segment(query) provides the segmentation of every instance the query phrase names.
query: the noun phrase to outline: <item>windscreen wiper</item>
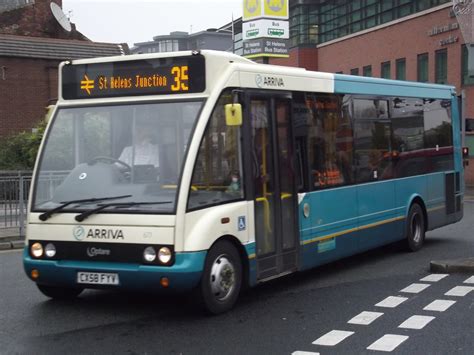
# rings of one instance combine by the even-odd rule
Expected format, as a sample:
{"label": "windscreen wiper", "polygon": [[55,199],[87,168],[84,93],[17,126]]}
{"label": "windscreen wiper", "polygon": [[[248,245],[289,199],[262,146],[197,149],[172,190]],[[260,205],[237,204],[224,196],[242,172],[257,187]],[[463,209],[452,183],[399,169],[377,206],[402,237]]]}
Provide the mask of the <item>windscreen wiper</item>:
{"label": "windscreen wiper", "polygon": [[139,205],[165,204],[172,203],[172,201],[161,201],[159,202],[134,202],[114,203],[100,204],[97,208],[87,211],[75,216],[75,220],[79,222],[81,222],[91,215],[110,207],[123,208]]}
{"label": "windscreen wiper", "polygon": [[51,217],[54,214],[60,211],[71,204],[90,203],[101,201],[131,197],[133,195],[122,195],[120,196],[107,197],[99,198],[93,198],[78,200],[64,201],[58,206],[40,215],[39,218],[41,221],[45,221]]}

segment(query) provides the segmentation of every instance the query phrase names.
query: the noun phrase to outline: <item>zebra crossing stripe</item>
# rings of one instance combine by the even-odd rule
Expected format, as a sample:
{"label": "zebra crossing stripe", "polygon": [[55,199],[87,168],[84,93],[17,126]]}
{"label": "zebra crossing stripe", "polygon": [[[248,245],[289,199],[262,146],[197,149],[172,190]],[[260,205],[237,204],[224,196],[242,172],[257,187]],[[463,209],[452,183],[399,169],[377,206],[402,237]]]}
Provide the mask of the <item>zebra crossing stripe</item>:
{"label": "zebra crossing stripe", "polygon": [[349,331],[332,330],[326,334],[314,341],[313,344],[317,345],[330,346],[334,346],[338,344],[345,339],[355,333],[351,331]]}
{"label": "zebra crossing stripe", "polygon": [[366,349],[370,350],[390,352],[397,348],[397,347],[409,338],[408,336],[391,334],[387,334],[382,337],[373,343]]}

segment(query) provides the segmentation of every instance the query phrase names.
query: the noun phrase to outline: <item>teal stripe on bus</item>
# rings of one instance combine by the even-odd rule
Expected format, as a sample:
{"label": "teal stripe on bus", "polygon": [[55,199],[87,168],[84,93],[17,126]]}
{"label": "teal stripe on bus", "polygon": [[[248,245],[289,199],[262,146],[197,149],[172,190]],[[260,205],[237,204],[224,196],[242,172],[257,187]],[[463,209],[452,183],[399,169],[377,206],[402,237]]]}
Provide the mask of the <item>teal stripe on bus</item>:
{"label": "teal stripe on bus", "polygon": [[411,97],[446,99],[451,99],[455,92],[455,88],[451,86],[434,84],[410,82],[373,78],[353,76],[339,74],[335,74],[334,89],[335,93],[353,94],[364,95],[385,95]]}

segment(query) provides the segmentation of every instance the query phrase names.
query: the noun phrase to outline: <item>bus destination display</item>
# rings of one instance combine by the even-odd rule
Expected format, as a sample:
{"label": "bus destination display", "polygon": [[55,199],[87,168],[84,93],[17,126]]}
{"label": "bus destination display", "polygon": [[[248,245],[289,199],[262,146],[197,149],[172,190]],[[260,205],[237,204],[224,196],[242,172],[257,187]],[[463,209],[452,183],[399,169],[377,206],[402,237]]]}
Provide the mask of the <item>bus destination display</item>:
{"label": "bus destination display", "polygon": [[205,91],[205,61],[203,55],[194,55],[192,56],[149,59],[143,60],[73,65],[65,65],[62,69],[62,95],[65,100],[78,99],[99,98],[129,96],[197,93]]}

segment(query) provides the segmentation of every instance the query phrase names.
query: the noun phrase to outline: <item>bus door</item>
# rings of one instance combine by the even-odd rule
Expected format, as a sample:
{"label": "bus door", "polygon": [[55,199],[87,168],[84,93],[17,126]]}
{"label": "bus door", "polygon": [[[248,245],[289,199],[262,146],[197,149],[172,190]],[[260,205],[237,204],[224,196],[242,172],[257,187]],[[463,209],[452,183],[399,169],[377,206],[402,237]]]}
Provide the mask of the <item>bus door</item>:
{"label": "bus door", "polygon": [[298,238],[297,203],[294,162],[294,141],[291,126],[291,94],[276,96],[268,96],[257,93],[248,93],[247,98],[247,133],[250,129],[248,147],[250,159],[247,166],[251,176],[248,181],[252,187],[250,192],[254,200],[255,231],[256,237],[257,278],[260,280],[295,271],[297,267]]}

